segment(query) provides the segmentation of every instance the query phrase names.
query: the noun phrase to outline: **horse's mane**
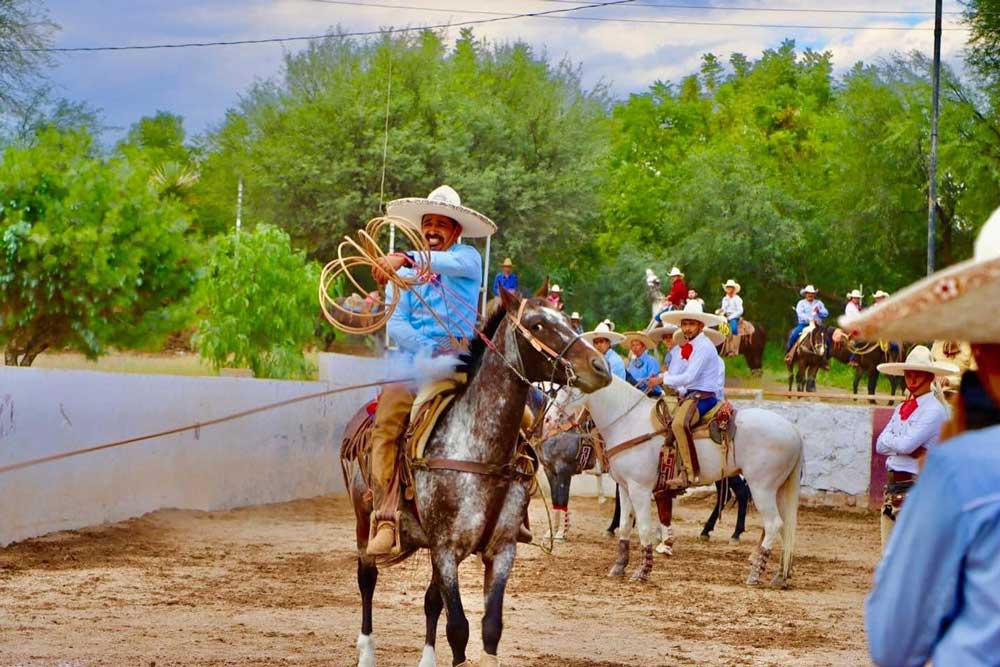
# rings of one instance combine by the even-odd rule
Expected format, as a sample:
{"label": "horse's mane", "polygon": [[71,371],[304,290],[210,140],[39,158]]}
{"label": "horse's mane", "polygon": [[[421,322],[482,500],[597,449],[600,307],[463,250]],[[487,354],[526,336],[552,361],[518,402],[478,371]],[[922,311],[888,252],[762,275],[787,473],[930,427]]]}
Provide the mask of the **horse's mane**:
{"label": "horse's mane", "polygon": [[469,375],[470,379],[478,372],[488,347],[485,339],[492,339],[507,313],[499,299],[493,299],[487,305],[487,319],[481,331],[482,335],[475,335],[469,344],[469,354],[471,358]]}

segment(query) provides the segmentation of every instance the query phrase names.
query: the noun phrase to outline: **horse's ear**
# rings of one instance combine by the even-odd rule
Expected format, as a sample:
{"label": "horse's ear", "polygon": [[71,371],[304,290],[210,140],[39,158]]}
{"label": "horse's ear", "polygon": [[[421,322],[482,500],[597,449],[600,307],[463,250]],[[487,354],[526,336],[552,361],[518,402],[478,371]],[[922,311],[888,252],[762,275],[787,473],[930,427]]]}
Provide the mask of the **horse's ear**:
{"label": "horse's ear", "polygon": [[544,297],[548,296],[550,284],[550,280],[549,276],[546,276],[540,288],[536,292],[534,296],[539,297]]}
{"label": "horse's ear", "polygon": [[500,300],[505,310],[509,313],[517,313],[520,307],[521,301],[521,297],[517,292],[511,291],[500,285],[499,288],[499,292]]}

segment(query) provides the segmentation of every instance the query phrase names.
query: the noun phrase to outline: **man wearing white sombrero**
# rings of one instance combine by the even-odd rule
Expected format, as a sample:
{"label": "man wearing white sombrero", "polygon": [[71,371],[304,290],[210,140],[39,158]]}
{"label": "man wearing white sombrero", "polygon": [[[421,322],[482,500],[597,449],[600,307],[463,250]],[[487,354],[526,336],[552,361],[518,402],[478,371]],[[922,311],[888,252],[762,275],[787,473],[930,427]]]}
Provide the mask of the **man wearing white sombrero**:
{"label": "man wearing white sombrero", "polygon": [[576,334],[581,335],[584,333],[581,322],[581,317],[579,312],[573,311],[570,316],[571,327]]}
{"label": "man wearing white sombrero", "polygon": [[954,417],[945,427],[941,445],[930,450],[918,479],[898,516],[866,604],[865,622],[873,662],[879,665],[922,665],[931,660],[936,667],[995,664],[1000,654],[1000,470],[1000,322],[996,304],[1000,303],[1000,210],[994,211],[976,240],[973,259],[952,266],[919,281],[856,316],[841,318],[842,328],[867,340],[884,339],[916,342],[930,340],[967,340],[979,370],[966,372],[953,405]]}
{"label": "man wearing white sombrero", "polygon": [[[408,358],[460,354],[453,341],[465,342],[473,338],[482,279],[482,259],[475,247],[458,242],[460,237],[472,238],[490,236],[496,231],[496,225],[487,216],[462,205],[457,191],[444,184],[424,198],[409,198],[390,201],[386,214],[422,233],[430,249],[430,267],[420,267],[421,255],[400,253],[380,258],[378,268],[373,268],[373,276],[381,285],[387,282],[387,273],[414,274],[418,270],[429,269],[435,276],[436,284],[417,285],[399,295],[399,302],[387,326],[389,336],[398,347],[401,355]],[[395,516],[400,497],[396,476],[397,446],[418,389],[403,382],[384,386],[375,414],[372,435],[371,471],[373,485],[376,531],[367,548],[368,555],[382,555],[390,553],[396,542]],[[386,285],[386,301],[393,301],[394,284]]]}
{"label": "man wearing white sombrero", "polygon": [[849,316],[858,314],[861,310],[861,301],[863,297],[863,293],[858,289],[854,289],[846,295],[848,300],[845,307],[845,315]]}
{"label": "man wearing white sombrero", "polygon": [[829,313],[822,301],[817,298],[817,289],[810,283],[799,292],[802,297],[795,307],[797,319],[797,324],[790,334],[786,347],[786,361],[790,361],[790,356],[803,331],[810,325],[821,327],[824,319],[828,317]]}
{"label": "man wearing white sombrero", "polygon": [[744,313],[743,299],[738,295],[741,291],[741,286],[733,279],[729,279],[723,286],[725,294],[722,299],[720,311],[717,311],[728,321],[731,335],[736,336],[739,332],[738,327],[740,319]]}
{"label": "man wearing white sombrero", "polygon": [[724,363],[705,331],[706,327],[716,327],[726,322],[722,317],[704,312],[699,302],[689,302],[682,311],[674,311],[663,314],[663,319],[667,323],[679,325],[687,341],[680,346],[680,359],[687,364],[679,373],[673,373],[669,367],[667,373],[649,378],[650,386],[666,385],[675,388],[683,399],[672,416],[671,429],[682,465],[678,467],[676,475],[666,482],[669,489],[681,489],[699,481],[691,452],[692,442],[691,430],[703,416],[717,404],[724,387]]}
{"label": "man wearing white sombrero", "polygon": [[565,305],[562,299],[562,288],[557,284],[553,284],[548,291],[547,299],[550,303],[552,307],[560,311],[563,311]]}
{"label": "man wearing white sombrero", "polygon": [[596,349],[604,355],[612,374],[624,380],[626,376],[624,361],[612,348],[625,340],[625,336],[613,331],[609,321],[605,320],[599,324],[594,330],[581,335],[582,338],[592,343]]}
{"label": "man wearing white sombrero", "polygon": [[942,427],[947,418],[947,412],[943,404],[937,400],[932,390],[935,379],[958,372],[957,367],[946,363],[935,362],[929,349],[923,346],[915,346],[904,362],[879,364],[878,372],[892,376],[903,376],[910,397],[896,408],[890,421],[877,440],[876,451],[886,456],[887,482],[884,492],[884,501],[881,519],[881,534],[883,550],[894,527],[896,515],[907,493],[915,481],[919,471],[918,459],[925,455],[930,448],[937,444]]}

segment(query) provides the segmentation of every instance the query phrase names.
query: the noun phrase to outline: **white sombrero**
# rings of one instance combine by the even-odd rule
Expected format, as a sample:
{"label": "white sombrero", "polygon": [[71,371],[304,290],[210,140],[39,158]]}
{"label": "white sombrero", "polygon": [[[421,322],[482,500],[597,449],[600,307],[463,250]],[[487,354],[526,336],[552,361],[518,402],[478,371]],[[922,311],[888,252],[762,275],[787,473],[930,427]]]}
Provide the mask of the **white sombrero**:
{"label": "white sombrero", "polygon": [[581,318],[579,313],[575,311],[574,310],[570,316],[571,320],[575,319],[576,320],[580,320]]}
{"label": "white sombrero", "polygon": [[725,284],[723,284],[724,289],[731,287],[735,288],[735,294],[739,294],[741,290],[741,285],[733,279],[729,279]]}
{"label": "white sombrero", "polygon": [[957,374],[961,369],[951,363],[934,361],[931,351],[926,346],[918,345],[913,348],[907,356],[905,362],[885,363],[879,364],[877,368],[878,372],[888,375],[901,376],[907,371],[916,371],[930,373],[936,376],[945,376]]}
{"label": "white sombrero", "polygon": [[655,350],[657,344],[647,333],[636,331],[626,332],[623,337],[625,341],[629,344],[634,340],[638,340],[643,343],[647,350]]}
{"label": "white sombrero", "polygon": [[684,273],[680,271],[678,267],[674,266],[668,275],[668,277],[672,277],[679,276],[684,277]]}
{"label": "white sombrero", "polygon": [[461,205],[461,200],[457,192],[449,186],[443,185],[434,190],[425,198],[406,198],[394,200],[387,204],[386,215],[404,220],[412,228],[419,232],[423,216],[430,214],[440,214],[453,219],[462,227],[462,236],[468,238],[478,238],[492,236],[497,230],[496,224],[486,216],[470,208]]}
{"label": "white sombrero", "polygon": [[874,307],[852,316],[840,317],[840,326],[859,339],[908,341],[947,340],[957,339],[975,343],[1000,343],[1000,321],[996,309],[1000,299],[1000,209],[996,209],[978,234],[973,258],[944,269],[914,283]]}
{"label": "white sombrero", "polygon": [[[706,335],[713,345],[718,346],[722,344],[725,340],[725,336],[723,333],[716,329],[706,327],[702,332]],[[686,340],[682,330],[679,329],[673,333],[673,340],[675,345],[683,344]]]}
{"label": "white sombrero", "polygon": [[861,299],[863,298],[863,294],[859,289],[854,289],[846,295],[848,299],[856,298]]}
{"label": "white sombrero", "polygon": [[810,284],[800,290],[800,295],[804,295],[807,293],[817,294],[818,292],[815,287],[811,284]]}
{"label": "white sombrero", "polygon": [[563,292],[562,291],[561,287],[557,284],[553,284],[549,289],[550,294],[551,293],[555,293],[560,294]]}
{"label": "white sombrero", "polygon": [[671,311],[661,314],[660,318],[662,322],[679,326],[683,320],[694,320],[702,322],[707,327],[716,327],[721,325],[727,321],[720,316],[704,312],[703,306],[701,302],[697,300],[687,302],[684,309],[679,311]]}
{"label": "white sombrero", "polygon": [[890,296],[890,294],[880,289],[873,293],[873,299],[885,298]]}
{"label": "white sombrero", "polygon": [[594,330],[585,333],[579,336],[592,344],[596,338],[603,338],[609,340],[613,346],[618,344],[625,340],[625,336],[619,333],[615,333],[611,328],[607,320],[597,325]]}

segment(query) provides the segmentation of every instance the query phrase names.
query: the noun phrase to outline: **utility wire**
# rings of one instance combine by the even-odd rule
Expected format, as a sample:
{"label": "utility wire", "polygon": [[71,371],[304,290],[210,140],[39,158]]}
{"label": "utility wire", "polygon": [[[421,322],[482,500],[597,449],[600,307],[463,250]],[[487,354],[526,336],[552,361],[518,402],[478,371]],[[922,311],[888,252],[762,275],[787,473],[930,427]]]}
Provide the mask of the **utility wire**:
{"label": "utility wire", "polygon": [[[891,31],[932,30],[932,28],[919,28],[912,26],[863,26],[772,24],[721,22],[715,21],[701,21],[678,19],[573,16],[551,15],[533,15],[536,18],[590,22],[597,22],[679,25],[708,26],[773,29],[793,29]],[[520,16],[502,12],[483,10],[468,10],[464,9],[392,4],[357,0],[310,0],[316,3],[325,4],[433,12],[474,14],[498,16],[508,18]],[[950,27],[943,30],[957,31],[966,29],[960,27]],[[629,6],[642,6],[635,3]],[[588,9],[592,6],[580,8]]]}
{"label": "utility wire", "polygon": [[[911,11],[902,10],[844,9],[760,7],[727,5],[662,4],[658,3],[636,2],[630,4],[630,7],[637,7],[667,9],[678,9],[712,11],[739,11],[789,13],[818,13],[841,14],[877,15],[935,15],[934,11],[915,10]],[[567,4],[585,4],[578,0],[533,0],[539,2]],[[964,15],[962,11],[947,11],[942,14],[951,15]],[[1000,14],[1000,12],[977,12],[977,14]]]}
{"label": "utility wire", "polygon": [[378,30],[337,33],[327,33],[315,35],[223,41],[174,43],[139,45],[72,47],[2,48],[0,52],[25,53],[54,53],[122,51],[193,48],[307,41],[333,37],[355,37],[402,33],[484,24],[523,18],[541,17],[589,9],[629,4],[635,0],[608,0],[601,2],[545,11],[503,15],[492,18],[400,28],[389,28]]}

